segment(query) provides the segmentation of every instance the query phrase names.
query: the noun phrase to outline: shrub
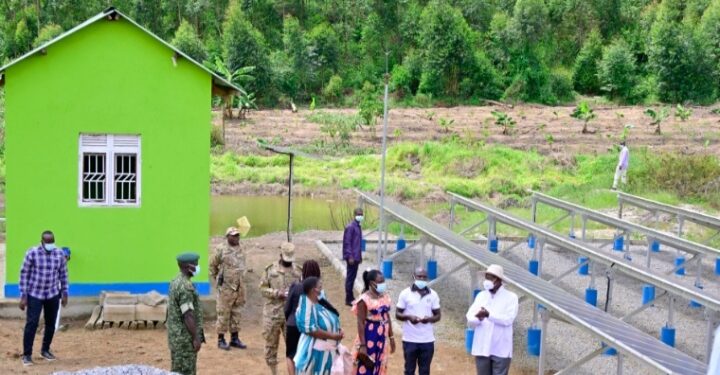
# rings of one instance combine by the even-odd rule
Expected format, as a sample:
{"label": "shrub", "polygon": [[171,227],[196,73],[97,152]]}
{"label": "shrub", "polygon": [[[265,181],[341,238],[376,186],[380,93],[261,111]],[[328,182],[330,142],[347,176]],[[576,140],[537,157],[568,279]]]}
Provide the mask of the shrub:
{"label": "shrub", "polygon": [[211,124],[210,141],[211,139],[211,147],[216,147],[223,146],[224,144],[223,132],[221,127],[217,126],[215,126]]}
{"label": "shrub", "polygon": [[676,107],[675,113],[675,117],[680,118],[683,122],[685,121],[692,116],[693,111],[689,108],[687,108],[680,104],[679,103]]}
{"label": "shrub", "polygon": [[326,86],[323,90],[323,94],[328,102],[337,103],[341,99],[343,92],[343,82],[341,77],[337,75],[333,75]]}
{"label": "shrub", "polygon": [[359,114],[362,119],[364,124],[370,126],[374,129],[375,124],[376,126],[377,117],[381,115],[383,110],[383,103],[381,101],[374,85],[367,81],[366,80],[361,91],[361,97],[359,105]]}
{"label": "shrub", "polygon": [[556,69],[551,73],[550,80],[550,84],[553,94],[559,103],[565,103],[571,102],[575,99],[575,94],[573,90],[573,84],[572,73],[563,69]]}
{"label": "shrub", "polygon": [[411,92],[410,86],[412,78],[409,70],[404,66],[399,64],[394,66],[391,74],[390,89],[391,91],[396,93],[399,98],[401,98]]}
{"label": "shrub", "polygon": [[503,129],[502,134],[505,135],[510,135],[513,129],[515,128],[516,124],[515,120],[510,117],[507,113],[499,111],[493,111],[490,113],[496,118],[495,124]]}

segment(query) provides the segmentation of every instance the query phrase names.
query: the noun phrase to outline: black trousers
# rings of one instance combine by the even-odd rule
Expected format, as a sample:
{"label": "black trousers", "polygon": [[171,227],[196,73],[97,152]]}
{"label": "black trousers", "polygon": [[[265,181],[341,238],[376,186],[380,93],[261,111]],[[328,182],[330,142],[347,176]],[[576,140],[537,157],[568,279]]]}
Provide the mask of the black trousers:
{"label": "black trousers", "polygon": [[430,375],[430,368],[434,352],[434,342],[424,343],[412,343],[403,341],[403,348],[405,364],[404,371],[404,375],[415,375],[415,370],[417,365],[419,375]]}
{"label": "black trousers", "polygon": [[26,316],[26,324],[24,329],[23,348],[23,356],[31,356],[35,337],[37,330],[41,312],[44,312],[45,327],[41,351],[45,351],[50,349],[55,330],[55,325],[60,302],[60,295],[46,299],[40,299],[29,296],[27,297]]}
{"label": "black trousers", "polygon": [[359,262],[355,261],[352,265],[346,262],[347,268],[346,266],[347,271],[346,275],[345,286],[346,297],[345,300],[346,304],[351,304],[354,300],[354,296],[353,289],[359,266]]}

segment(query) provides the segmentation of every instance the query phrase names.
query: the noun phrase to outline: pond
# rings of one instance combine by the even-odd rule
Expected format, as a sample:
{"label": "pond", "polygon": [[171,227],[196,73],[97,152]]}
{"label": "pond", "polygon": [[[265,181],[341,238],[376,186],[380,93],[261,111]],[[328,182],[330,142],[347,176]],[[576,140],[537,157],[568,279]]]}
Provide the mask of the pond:
{"label": "pond", "polygon": [[[236,225],[236,220],[243,216],[247,217],[251,225],[248,237],[255,237],[274,232],[285,231],[287,223],[287,196],[237,196],[217,195],[211,197],[210,230],[210,235],[223,235],[227,227]],[[324,199],[301,197],[293,197],[293,233],[312,229],[325,230],[342,230],[347,222],[352,219],[353,202],[344,200]]]}

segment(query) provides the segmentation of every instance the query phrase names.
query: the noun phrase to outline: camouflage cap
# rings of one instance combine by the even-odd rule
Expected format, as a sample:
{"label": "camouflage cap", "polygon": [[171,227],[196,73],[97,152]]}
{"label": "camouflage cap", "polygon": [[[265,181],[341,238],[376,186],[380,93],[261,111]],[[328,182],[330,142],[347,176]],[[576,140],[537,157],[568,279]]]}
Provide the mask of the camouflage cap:
{"label": "camouflage cap", "polygon": [[199,255],[195,253],[191,252],[184,252],[186,253],[179,254],[176,258],[177,262],[180,263],[194,263],[198,261],[199,259]]}
{"label": "camouflage cap", "polygon": [[295,258],[295,245],[289,242],[285,242],[280,246],[281,252],[281,256],[284,261],[289,262],[294,262]]}

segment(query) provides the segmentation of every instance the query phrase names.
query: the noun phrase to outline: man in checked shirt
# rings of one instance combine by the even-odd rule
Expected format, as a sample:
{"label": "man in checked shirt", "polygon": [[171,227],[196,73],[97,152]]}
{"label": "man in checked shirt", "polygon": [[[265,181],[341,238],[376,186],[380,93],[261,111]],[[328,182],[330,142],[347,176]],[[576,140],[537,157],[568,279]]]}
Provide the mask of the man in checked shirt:
{"label": "man in checked shirt", "polygon": [[56,247],[53,233],[45,230],[42,234],[40,245],[27,250],[20,274],[20,283],[19,287],[21,292],[20,309],[26,312],[26,323],[24,331],[22,362],[24,366],[33,366],[32,355],[33,344],[41,312],[44,311],[45,328],[41,351],[41,356],[48,361],[52,361],[56,359],[50,349],[55,329],[56,318],[60,303],[66,307],[68,295],[68,289],[67,266],[64,252]]}

